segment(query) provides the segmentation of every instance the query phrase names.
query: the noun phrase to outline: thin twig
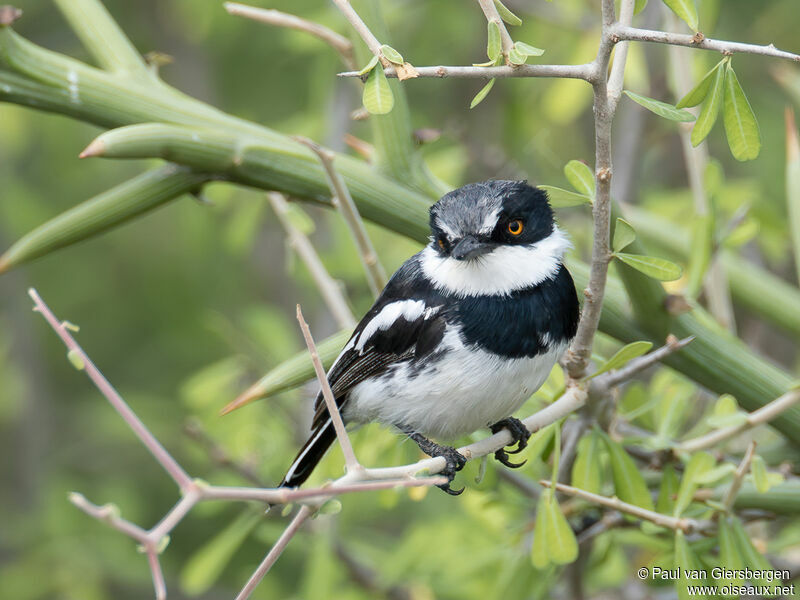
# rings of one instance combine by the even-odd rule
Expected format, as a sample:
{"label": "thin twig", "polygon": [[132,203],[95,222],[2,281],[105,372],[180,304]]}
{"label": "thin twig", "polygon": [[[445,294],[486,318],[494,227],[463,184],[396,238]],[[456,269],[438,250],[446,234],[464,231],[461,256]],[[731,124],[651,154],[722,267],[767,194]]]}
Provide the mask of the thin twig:
{"label": "thin twig", "polygon": [[279,221],[286,232],[288,241],[306,266],[322,297],[335,320],[341,329],[353,329],[357,323],[339,284],[329,274],[315,249],[306,235],[293,224],[289,217],[289,206],[284,196],[276,192],[268,192],[267,197]]}
{"label": "thin twig", "polygon": [[741,487],[745,477],[749,470],[755,453],[756,445],[756,440],[750,442],[741,462],[735,472],[734,477],[726,494],[723,501],[726,511],[730,511],[734,504],[737,495]]}
{"label": "thin twig", "polygon": [[306,520],[313,515],[315,509],[307,505],[303,505],[300,509],[297,514],[287,527],[237,596],[235,600],[246,600],[252,593],[260,582],[280,556],[285,548]]}
{"label": "thin twig", "polygon": [[493,0],[478,0],[480,7],[488,22],[492,23],[496,23],[499,29],[501,38],[502,53],[506,64],[510,65],[509,56],[509,52],[513,47],[514,43],[501,17]]}
{"label": "thin twig", "polygon": [[372,54],[378,57],[382,65],[386,67],[391,64],[383,55],[381,49],[381,43],[374,35],[350,4],[349,0],[332,0],[337,7],[365,43]]}
{"label": "thin twig", "polygon": [[102,522],[119,531],[143,545],[149,544],[149,540],[147,531],[137,525],[126,520],[120,516],[116,506],[109,504],[99,506],[92,503],[81,494],[76,492],[71,492],[68,496],[68,500],[75,506],[88,515]]}
{"label": "thin twig", "polygon": [[[614,57],[608,82],[608,99],[611,110],[614,111],[621,95],[624,84],[624,74],[627,58],[629,42],[621,42],[616,45],[614,52]],[[631,24],[633,16],[635,4],[635,0],[622,0],[620,6],[619,24],[627,26]]]}
{"label": "thin twig", "polygon": [[368,235],[363,221],[344,181],[336,169],[334,163],[335,155],[308,138],[296,137],[299,142],[307,146],[318,156],[325,171],[332,195],[332,203],[344,219],[356,244],[362,263],[365,269],[369,285],[373,295],[377,297],[387,281],[386,274],[379,260],[374,247]]}
{"label": "thin twig", "polygon": [[182,490],[187,489],[192,483],[192,479],[166,450],[147,428],[103,375],[77,343],[64,325],[59,321],[42,300],[37,291],[32,288],[28,292],[35,304],[34,310],[41,313],[66,346],[75,363],[79,364],[98,389],[108,400],[153,456]]}
{"label": "thin twig", "polygon": [[800,62],[800,55],[777,49],[773,44],[765,45],[759,45],[705,38],[700,34],[691,35],[642,29],[617,24],[611,28],[610,33],[618,40],[624,40],[659,43],[695,48],[720,52],[727,55],[737,53],[753,54],[767,56]]}
{"label": "thin twig", "polygon": [[558,483],[554,485],[552,481],[542,480],[540,484],[546,487],[552,487],[557,491],[566,495],[580,498],[589,502],[610,508],[651,522],[659,526],[688,533],[707,531],[713,528],[713,522],[684,518],[678,518],[662,514],[642,508],[638,506],[624,502],[615,497],[608,497],[588,492],[578,488]]}
{"label": "thin twig", "polygon": [[331,46],[341,57],[346,66],[351,69],[357,68],[354,57],[353,46],[350,40],[325,26],[291,14],[272,9],[264,9],[233,2],[227,2],[223,5],[228,14],[240,16],[267,24],[301,31],[316,37]]}
{"label": "thin twig", "polygon": [[323,366],[319,357],[318,352],[309,328],[303,317],[299,303],[297,307],[296,316],[308,348],[313,365],[322,390],[323,397],[345,459],[346,471],[356,470],[360,471],[362,468],[356,457],[350,440],[331,389]]}
{"label": "thin twig", "polygon": [[755,411],[748,414],[746,421],[739,425],[719,429],[702,436],[685,441],[676,446],[675,451],[689,453],[712,447],[745,431],[765,423],[775,418],[789,408],[800,402],[800,389],[793,389]]}
{"label": "thin twig", "polygon": [[[567,65],[532,65],[479,67],[469,66],[431,66],[415,67],[419,78],[458,78],[481,79],[524,77],[565,78],[580,79],[590,81],[594,76],[594,71],[591,63],[587,64]],[[364,77],[359,71],[351,71],[338,73],[338,77]],[[396,78],[398,75],[394,65],[383,70],[387,77]]]}

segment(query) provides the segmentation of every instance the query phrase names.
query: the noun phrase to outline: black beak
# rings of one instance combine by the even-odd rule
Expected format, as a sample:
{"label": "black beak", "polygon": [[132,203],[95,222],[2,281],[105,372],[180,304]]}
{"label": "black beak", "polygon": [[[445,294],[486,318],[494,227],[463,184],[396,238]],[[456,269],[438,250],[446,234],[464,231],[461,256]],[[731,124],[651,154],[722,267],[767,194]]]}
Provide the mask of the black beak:
{"label": "black beak", "polygon": [[482,242],[470,235],[461,238],[451,251],[451,256],[458,260],[466,260],[473,259],[486,253],[492,249],[492,245],[488,243]]}

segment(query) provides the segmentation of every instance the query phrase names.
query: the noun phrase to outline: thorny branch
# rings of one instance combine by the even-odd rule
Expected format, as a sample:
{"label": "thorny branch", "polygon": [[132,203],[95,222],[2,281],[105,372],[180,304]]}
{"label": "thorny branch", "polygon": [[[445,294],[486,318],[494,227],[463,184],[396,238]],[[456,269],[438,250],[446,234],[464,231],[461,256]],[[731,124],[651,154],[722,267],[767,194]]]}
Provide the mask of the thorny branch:
{"label": "thorny branch", "polygon": [[[34,289],[28,291],[34,302],[34,310],[41,313],[69,349],[71,362],[85,371],[98,388],[137,434],[154,457],[180,486],[183,496],[157,525],[147,531],[123,519],[112,506],[98,507],[78,494],[71,494],[70,500],[89,515],[101,520],[139,542],[147,553],[158,600],[166,598],[158,558],[166,537],[197,503],[207,500],[259,501],[274,504],[306,502],[240,593],[236,600],[244,600],[268,571],[288,542],[317,506],[334,495],[400,487],[443,484],[446,478],[436,476],[445,466],[444,457],[427,458],[409,465],[379,468],[363,468],[356,459],[332,396],[326,399],[332,418],[339,421],[341,432],[337,429],[348,467],[344,476],[320,488],[302,489],[275,489],[210,485],[189,476],[157,441],[95,366],[70,334],[70,325],[59,321]],[[532,433],[578,410],[586,401],[587,392],[574,384],[556,401],[522,421]],[[493,435],[457,450],[469,460],[485,456],[511,443],[511,433],[504,429]],[[299,318],[313,358],[315,351],[308,329],[299,313]],[[317,359],[318,377],[323,388],[327,387],[327,379]],[[602,383],[603,378],[612,378],[614,371],[595,378]],[[434,476],[419,478],[422,473]]]}

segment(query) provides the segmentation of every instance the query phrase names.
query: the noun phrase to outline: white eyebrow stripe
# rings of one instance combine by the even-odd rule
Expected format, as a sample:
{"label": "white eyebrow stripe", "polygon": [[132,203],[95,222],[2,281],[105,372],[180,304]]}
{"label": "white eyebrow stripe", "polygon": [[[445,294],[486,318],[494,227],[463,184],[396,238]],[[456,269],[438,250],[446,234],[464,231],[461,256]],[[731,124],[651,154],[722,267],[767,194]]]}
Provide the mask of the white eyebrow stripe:
{"label": "white eyebrow stripe", "polygon": [[496,208],[485,217],[479,233],[484,234],[489,234],[493,232],[497,224],[502,208],[503,207],[499,206]]}
{"label": "white eyebrow stripe", "polygon": [[435,288],[462,297],[488,295],[507,295],[517,290],[528,288],[554,277],[561,265],[564,253],[571,246],[568,237],[555,225],[552,233],[535,244],[522,246],[504,245],[499,247],[475,260],[460,261],[452,258],[443,256],[430,246],[426,247],[421,254],[420,266],[424,274]]}
{"label": "white eyebrow stripe", "polygon": [[410,322],[417,319],[425,314],[427,308],[425,302],[421,300],[403,300],[394,302],[388,304],[366,324],[355,345],[355,349],[362,351],[368,340],[376,333],[381,330],[389,329],[398,319],[403,318]]}

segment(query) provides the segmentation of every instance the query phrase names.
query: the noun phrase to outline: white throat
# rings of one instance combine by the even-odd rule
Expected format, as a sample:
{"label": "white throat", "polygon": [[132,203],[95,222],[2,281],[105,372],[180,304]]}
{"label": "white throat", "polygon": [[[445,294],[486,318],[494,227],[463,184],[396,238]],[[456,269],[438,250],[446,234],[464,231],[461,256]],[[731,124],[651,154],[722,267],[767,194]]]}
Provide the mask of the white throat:
{"label": "white throat", "polygon": [[558,227],[554,226],[553,232],[547,237],[532,245],[520,246],[500,246],[488,253],[473,260],[459,260],[441,255],[429,245],[421,252],[420,263],[423,273],[437,289],[462,297],[488,295],[507,295],[515,291],[534,286],[555,276],[561,264],[564,253],[571,245],[568,238]]}

